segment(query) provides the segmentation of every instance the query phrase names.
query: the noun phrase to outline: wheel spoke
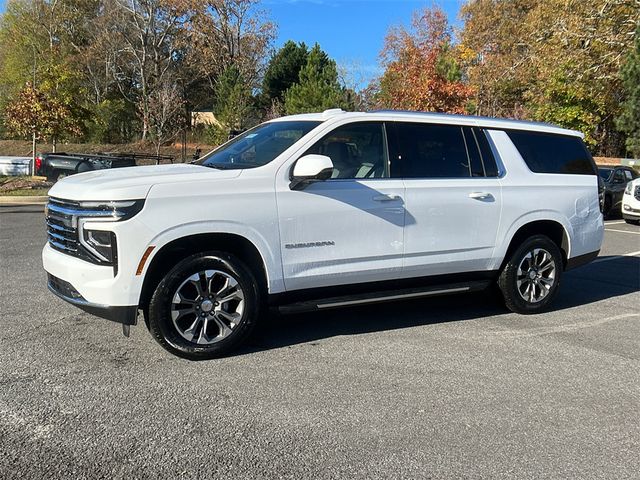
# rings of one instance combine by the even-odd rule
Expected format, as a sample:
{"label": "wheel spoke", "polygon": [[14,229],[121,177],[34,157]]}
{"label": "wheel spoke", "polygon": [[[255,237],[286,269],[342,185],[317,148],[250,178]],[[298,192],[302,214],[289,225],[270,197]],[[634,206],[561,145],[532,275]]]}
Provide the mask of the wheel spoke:
{"label": "wheel spoke", "polygon": [[232,313],[229,313],[222,310],[221,310],[217,312],[217,315],[223,318],[228,320],[236,325],[240,320],[242,315],[236,312]]}
{"label": "wheel spoke", "polygon": [[207,330],[209,322],[209,318],[204,318],[202,327],[199,333],[198,339],[197,342],[199,344],[205,344],[210,343],[210,339],[207,334]]}
{"label": "wheel spoke", "polygon": [[223,298],[219,299],[220,304],[224,304],[232,300],[240,300],[240,301],[244,300],[244,296],[242,291],[241,290],[237,290],[230,293],[226,296]]}
{"label": "wheel spoke", "polygon": [[195,308],[191,307],[190,308],[176,309],[172,309],[171,313],[173,321],[176,322],[185,316],[189,314],[195,314],[196,312]]}
{"label": "wheel spoke", "polygon": [[222,287],[216,294],[219,298],[223,298],[227,296],[232,292],[235,290],[237,290],[238,284],[235,280],[231,278],[227,278],[225,283]]}
{"label": "wheel spoke", "polygon": [[175,305],[182,304],[195,305],[197,300],[193,299],[189,299],[185,297],[178,290],[174,296],[172,303]]}
{"label": "wheel spoke", "polygon": [[538,279],[541,284],[548,290],[550,289],[554,282],[554,279],[551,278],[541,277]]}
{"label": "wheel spoke", "polygon": [[194,321],[189,328],[184,331],[183,335],[186,339],[190,341],[194,341],[194,338],[199,326],[202,321],[201,317],[197,315]]}
{"label": "wheel spoke", "polygon": [[218,339],[219,338],[224,338],[228,336],[232,331],[230,327],[220,318],[220,312],[217,313],[217,314],[212,317],[213,321],[215,322],[219,329]]}

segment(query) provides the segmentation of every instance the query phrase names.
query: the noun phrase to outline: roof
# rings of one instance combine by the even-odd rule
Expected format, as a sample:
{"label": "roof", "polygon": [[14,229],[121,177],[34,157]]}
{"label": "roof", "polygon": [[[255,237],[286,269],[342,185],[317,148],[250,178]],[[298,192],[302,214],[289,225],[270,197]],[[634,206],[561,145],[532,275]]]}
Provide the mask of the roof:
{"label": "roof", "polygon": [[555,125],[539,122],[455,114],[400,111],[396,110],[383,110],[368,112],[346,112],[340,109],[333,109],[318,113],[313,113],[294,115],[279,118],[273,121],[322,121],[341,119],[353,119],[372,120],[376,119],[397,120],[419,120],[431,123],[442,123],[468,125],[488,128],[535,131],[583,137],[584,135],[580,132],[563,128]]}

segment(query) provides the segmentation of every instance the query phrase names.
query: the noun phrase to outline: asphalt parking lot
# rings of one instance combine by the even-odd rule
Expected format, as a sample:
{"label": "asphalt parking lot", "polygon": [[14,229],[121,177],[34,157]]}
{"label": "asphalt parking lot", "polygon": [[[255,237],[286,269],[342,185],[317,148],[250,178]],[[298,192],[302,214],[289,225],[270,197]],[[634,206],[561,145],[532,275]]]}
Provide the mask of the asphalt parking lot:
{"label": "asphalt parking lot", "polygon": [[593,478],[640,479],[640,228],[620,221],[608,222],[601,258],[566,275],[552,313],[525,317],[508,313],[492,295],[477,294],[274,318],[265,336],[250,348],[228,359],[194,363],[174,357],[156,345],[144,326],[133,327],[128,340],[116,324],[89,316],[57,299],[47,291],[39,254],[45,239],[41,207],[0,207],[0,478],[350,478]]}

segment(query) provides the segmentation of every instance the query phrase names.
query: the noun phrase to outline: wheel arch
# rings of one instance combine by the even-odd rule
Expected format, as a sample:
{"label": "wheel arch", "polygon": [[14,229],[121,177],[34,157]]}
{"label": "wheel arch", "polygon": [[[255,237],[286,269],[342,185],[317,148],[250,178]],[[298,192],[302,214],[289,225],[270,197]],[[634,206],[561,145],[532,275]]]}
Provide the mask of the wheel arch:
{"label": "wheel arch", "polygon": [[183,259],[191,255],[206,251],[217,250],[237,256],[253,273],[265,292],[269,290],[269,274],[265,260],[254,242],[241,235],[233,233],[221,233],[214,232],[190,234],[176,238],[166,243],[154,254],[146,268],[139,299],[139,308],[146,309],[155,288],[167,272]]}
{"label": "wheel arch", "polygon": [[570,257],[571,251],[571,238],[566,226],[561,221],[554,219],[548,219],[534,219],[524,222],[513,230],[512,234],[506,237],[510,239],[500,266],[501,271],[510,257],[522,242],[528,238],[535,235],[544,235],[550,238],[559,248],[562,254],[563,260],[563,267],[566,268],[567,262]]}

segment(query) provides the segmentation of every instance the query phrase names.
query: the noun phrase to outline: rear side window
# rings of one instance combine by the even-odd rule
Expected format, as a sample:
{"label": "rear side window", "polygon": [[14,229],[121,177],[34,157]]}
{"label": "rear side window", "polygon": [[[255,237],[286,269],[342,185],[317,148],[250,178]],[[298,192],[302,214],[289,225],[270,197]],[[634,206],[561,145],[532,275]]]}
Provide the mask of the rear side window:
{"label": "rear side window", "polygon": [[522,156],[530,170],[536,173],[571,174],[581,174],[592,175],[596,174],[594,163],[590,154],[579,137],[526,131],[510,130],[506,132]]}
{"label": "rear side window", "polygon": [[462,127],[458,126],[412,123],[397,123],[394,127],[397,152],[392,152],[391,172],[393,177],[408,178],[471,178],[471,169]]}

